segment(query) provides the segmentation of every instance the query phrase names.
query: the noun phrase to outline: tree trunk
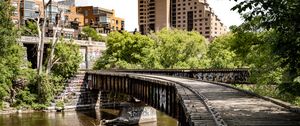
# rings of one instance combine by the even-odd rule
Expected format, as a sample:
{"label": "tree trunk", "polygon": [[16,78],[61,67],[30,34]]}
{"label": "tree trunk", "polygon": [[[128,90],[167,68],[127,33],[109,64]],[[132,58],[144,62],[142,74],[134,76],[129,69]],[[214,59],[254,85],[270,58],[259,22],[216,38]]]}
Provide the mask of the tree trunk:
{"label": "tree trunk", "polygon": [[[59,22],[61,21],[58,21],[56,25],[56,28],[53,35],[51,46],[51,50],[47,64],[46,73],[47,76],[51,70],[52,66],[53,66],[53,62],[55,47],[58,41],[57,34],[58,28],[60,24]],[[63,29],[63,28],[62,26],[61,33]],[[61,15],[61,11],[60,14],[58,15]]]}
{"label": "tree trunk", "polygon": [[40,55],[40,51],[41,37],[42,36],[40,26],[39,27],[40,20],[40,16],[39,16],[37,21],[36,24],[37,22],[38,36],[38,42],[37,55],[37,67],[36,65],[38,72],[39,70],[38,71],[39,68],[39,63]]}

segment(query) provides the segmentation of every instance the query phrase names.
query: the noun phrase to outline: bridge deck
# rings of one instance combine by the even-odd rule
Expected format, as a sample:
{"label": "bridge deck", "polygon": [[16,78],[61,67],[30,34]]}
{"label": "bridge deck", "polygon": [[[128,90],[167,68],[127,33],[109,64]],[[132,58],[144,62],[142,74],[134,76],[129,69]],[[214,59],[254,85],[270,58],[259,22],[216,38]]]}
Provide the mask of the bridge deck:
{"label": "bridge deck", "polygon": [[176,85],[179,94],[183,100],[184,105],[185,105],[187,110],[192,116],[191,118],[194,125],[215,125],[212,114],[208,112],[201,99],[193,92],[188,88],[192,89],[207,98],[207,102],[211,108],[215,108],[213,109],[221,115],[216,120],[222,120],[226,123],[222,125],[255,125],[255,126],[259,125],[263,126],[268,125],[300,125],[300,115],[289,110],[283,107],[263,99],[232,88],[210,83],[187,79],[166,76],[150,75],[139,75],[142,76],[146,76],[153,79],[157,79],[166,81],[170,81],[182,84],[180,85]]}
{"label": "bridge deck", "polygon": [[88,75],[88,88],[129,94],[141,100],[155,108],[179,120],[179,125],[184,126],[188,125],[195,126],[211,126],[215,125],[222,126],[230,125],[259,126],[273,126],[292,125],[296,126],[300,125],[300,114],[292,111],[286,107],[277,103],[247,92],[235,89],[227,85],[223,85],[218,83],[211,83],[190,79],[159,75],[116,72],[91,71],[87,73]]}

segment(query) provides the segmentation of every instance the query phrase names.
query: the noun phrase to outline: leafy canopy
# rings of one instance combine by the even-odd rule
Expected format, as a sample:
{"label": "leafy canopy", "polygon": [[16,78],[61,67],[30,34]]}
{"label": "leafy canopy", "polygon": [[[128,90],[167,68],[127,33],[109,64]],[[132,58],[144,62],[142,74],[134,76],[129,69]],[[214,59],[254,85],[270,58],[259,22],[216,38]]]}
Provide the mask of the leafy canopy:
{"label": "leafy canopy", "polygon": [[205,62],[200,59],[204,59],[207,49],[207,45],[203,36],[198,33],[194,32],[190,32],[173,29],[173,30],[164,29],[159,32],[150,34],[149,36],[145,36],[138,33],[137,34],[133,34],[126,32],[113,32],[108,35],[107,44],[106,43],[107,49],[103,56],[98,59],[95,66],[95,69],[135,69],[139,68],[142,69],[175,68],[197,68],[204,67]]}

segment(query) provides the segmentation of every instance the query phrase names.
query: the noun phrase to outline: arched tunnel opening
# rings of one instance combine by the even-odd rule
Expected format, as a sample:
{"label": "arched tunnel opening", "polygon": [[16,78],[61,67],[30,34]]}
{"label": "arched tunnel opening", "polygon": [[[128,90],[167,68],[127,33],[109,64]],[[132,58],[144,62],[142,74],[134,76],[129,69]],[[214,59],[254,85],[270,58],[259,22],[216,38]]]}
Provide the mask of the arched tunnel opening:
{"label": "arched tunnel opening", "polygon": [[[23,44],[23,46],[24,46],[26,50],[25,49],[26,53],[26,57],[27,61],[31,63],[31,68],[36,69],[37,67],[37,58],[38,44]],[[44,47],[43,58],[43,62],[47,61],[46,60],[48,51],[46,50],[49,48],[49,44],[45,44]]]}

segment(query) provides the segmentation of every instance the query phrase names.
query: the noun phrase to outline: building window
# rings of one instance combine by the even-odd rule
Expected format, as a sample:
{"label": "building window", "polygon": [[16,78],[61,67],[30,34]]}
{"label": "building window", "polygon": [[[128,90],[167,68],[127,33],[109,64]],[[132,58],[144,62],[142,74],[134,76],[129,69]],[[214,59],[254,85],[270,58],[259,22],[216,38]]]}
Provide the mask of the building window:
{"label": "building window", "polygon": [[88,10],[84,10],[84,16],[87,16],[88,14]]}

